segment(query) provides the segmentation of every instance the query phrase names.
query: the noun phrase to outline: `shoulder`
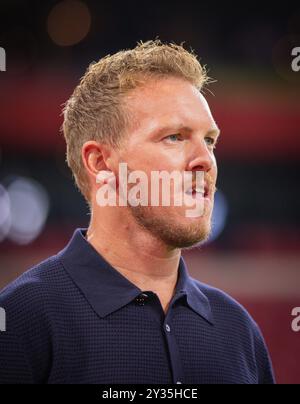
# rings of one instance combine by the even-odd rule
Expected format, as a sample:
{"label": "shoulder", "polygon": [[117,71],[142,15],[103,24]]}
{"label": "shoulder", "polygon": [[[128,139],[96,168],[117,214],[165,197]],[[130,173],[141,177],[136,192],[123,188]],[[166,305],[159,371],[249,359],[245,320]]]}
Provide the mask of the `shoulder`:
{"label": "shoulder", "polygon": [[43,288],[54,282],[57,277],[59,277],[62,267],[60,260],[58,255],[54,255],[50,257],[32,267],[25,272],[5,287],[0,291],[0,303],[4,300],[10,300],[17,296],[22,297],[24,292],[28,298],[28,292],[33,295],[41,293]]}
{"label": "shoulder", "polygon": [[58,298],[58,284],[67,276],[64,272],[57,256],[52,256],[30,269],[3,289],[0,293],[0,306],[5,314],[5,332],[0,332],[0,362],[4,364],[0,369],[0,381],[6,383],[23,383],[42,382],[47,379],[53,343],[52,339],[53,331],[56,327],[55,313],[60,302]]}
{"label": "shoulder", "polygon": [[252,358],[253,362],[257,370],[258,378],[259,383],[266,384],[272,384],[275,380],[271,361],[267,347],[264,338],[258,325],[249,313],[239,302],[223,291],[193,279],[194,284],[198,289],[208,300],[214,321],[215,329],[216,333],[223,339],[226,335],[226,339],[232,343],[239,352],[243,353],[247,359]]}
{"label": "shoulder", "polygon": [[16,333],[21,333],[28,324],[36,326],[50,322],[51,311],[55,311],[59,300],[63,294],[61,293],[63,286],[71,282],[61,263],[58,255],[53,255],[31,268],[0,291],[0,306],[6,313],[7,328],[15,330]]}
{"label": "shoulder", "polygon": [[194,279],[194,284],[207,299],[210,307],[215,324],[216,329],[221,333],[225,333],[234,341],[242,345],[252,347],[256,352],[265,350],[265,342],[259,326],[244,306],[227,293],[219,289],[200,282]]}

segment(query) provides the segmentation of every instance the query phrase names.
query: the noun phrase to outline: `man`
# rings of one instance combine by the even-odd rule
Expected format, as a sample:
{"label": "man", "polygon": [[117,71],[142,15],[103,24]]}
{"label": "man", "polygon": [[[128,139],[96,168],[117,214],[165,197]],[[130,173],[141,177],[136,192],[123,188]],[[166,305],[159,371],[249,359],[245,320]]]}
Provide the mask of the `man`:
{"label": "man", "polygon": [[[105,57],[90,67],[65,107],[63,128],[67,146],[67,160],[79,188],[88,202],[91,210],[91,221],[87,231],[78,229],[65,249],[30,270],[1,292],[0,305],[6,310],[7,330],[0,335],[0,382],[50,383],[274,383],[272,368],[264,341],[257,325],[240,305],[224,293],[190,278],[181,255],[182,248],[190,247],[206,239],[209,234],[217,172],[214,150],[219,131],[205,99],[200,91],[207,80],[206,74],[193,53],[173,44],[163,44],[157,40],[138,44],[136,48]],[[124,194],[124,179],[119,173],[120,164],[127,164],[129,173],[142,172],[148,180],[153,171],[192,173],[192,187],[186,188],[184,203],[151,205],[126,203],[104,204],[99,196],[103,187],[115,185],[116,195]],[[198,200],[198,215],[187,216],[187,207]],[[204,173],[203,189],[196,181],[197,173]],[[170,187],[172,203],[178,190],[172,181]],[[141,192],[152,188],[147,182]],[[132,182],[126,192],[133,189]]]}

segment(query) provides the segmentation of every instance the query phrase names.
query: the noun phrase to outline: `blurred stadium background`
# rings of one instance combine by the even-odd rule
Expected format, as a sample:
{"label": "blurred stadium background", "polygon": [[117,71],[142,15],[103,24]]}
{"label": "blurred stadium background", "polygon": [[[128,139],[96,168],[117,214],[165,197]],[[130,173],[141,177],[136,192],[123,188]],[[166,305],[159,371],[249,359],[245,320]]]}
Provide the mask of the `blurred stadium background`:
{"label": "blurred stadium background", "polygon": [[288,2],[271,5],[227,2],[222,5],[210,2],[170,1],[142,3],[138,1],[28,1],[2,0],[0,8],[0,46],[6,50],[6,72],[0,72],[0,289],[29,267],[63,247],[75,228],[88,226],[89,214],[85,202],[73,185],[72,179],[64,160],[64,142],[59,130],[62,121],[61,109],[90,62],[115,51],[134,46],[138,40],[154,39],[157,35],[163,41],[185,42],[187,48],[192,47],[209,69],[209,75],[217,80],[206,94],[222,134],[216,153],[219,166],[218,190],[214,215],[214,232],[206,246],[185,253],[191,274],[202,281],[223,289],[241,302],[250,312],[261,327],[269,347],[278,383],[300,383],[300,334],[292,331],[292,308],[300,306],[300,196],[298,175],[300,166],[300,73],[291,69],[291,50],[300,44],[300,7]]}

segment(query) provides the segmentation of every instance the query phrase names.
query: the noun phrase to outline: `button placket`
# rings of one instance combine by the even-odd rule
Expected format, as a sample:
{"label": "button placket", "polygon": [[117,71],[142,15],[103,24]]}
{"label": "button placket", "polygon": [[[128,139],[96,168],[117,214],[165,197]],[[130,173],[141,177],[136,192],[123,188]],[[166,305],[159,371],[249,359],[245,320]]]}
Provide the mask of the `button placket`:
{"label": "button placket", "polygon": [[182,364],[178,347],[175,334],[173,329],[172,320],[174,316],[173,307],[170,307],[170,309],[166,316],[164,321],[163,328],[167,344],[171,362],[172,374],[174,384],[180,384],[184,383],[184,376]]}

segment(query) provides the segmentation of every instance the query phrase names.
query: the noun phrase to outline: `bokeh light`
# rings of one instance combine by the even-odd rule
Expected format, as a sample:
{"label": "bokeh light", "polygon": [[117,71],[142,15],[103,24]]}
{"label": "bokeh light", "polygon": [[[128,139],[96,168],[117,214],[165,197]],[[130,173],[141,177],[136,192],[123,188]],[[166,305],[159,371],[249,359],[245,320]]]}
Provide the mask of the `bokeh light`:
{"label": "bokeh light", "polygon": [[27,244],[33,241],[41,232],[48,216],[49,208],[49,199],[46,191],[38,182],[28,178],[20,177],[16,179],[9,185],[7,190],[10,202],[10,227],[8,235],[9,239],[19,244]]}
{"label": "bokeh light", "polygon": [[11,219],[10,204],[9,196],[5,188],[0,184],[0,242],[4,240],[8,234],[10,227],[11,223]]}
{"label": "bokeh light", "polygon": [[74,0],[64,0],[53,7],[49,14],[47,22],[47,27],[48,33],[54,43],[60,46],[71,46],[76,44],[83,40],[89,32],[91,24],[91,15],[87,5],[80,1]]}
{"label": "bokeh light", "polygon": [[212,215],[212,231],[207,243],[210,243],[215,240],[220,236],[224,229],[225,228],[228,214],[228,203],[226,198],[224,194],[221,190],[218,190],[215,194],[213,214]]}

